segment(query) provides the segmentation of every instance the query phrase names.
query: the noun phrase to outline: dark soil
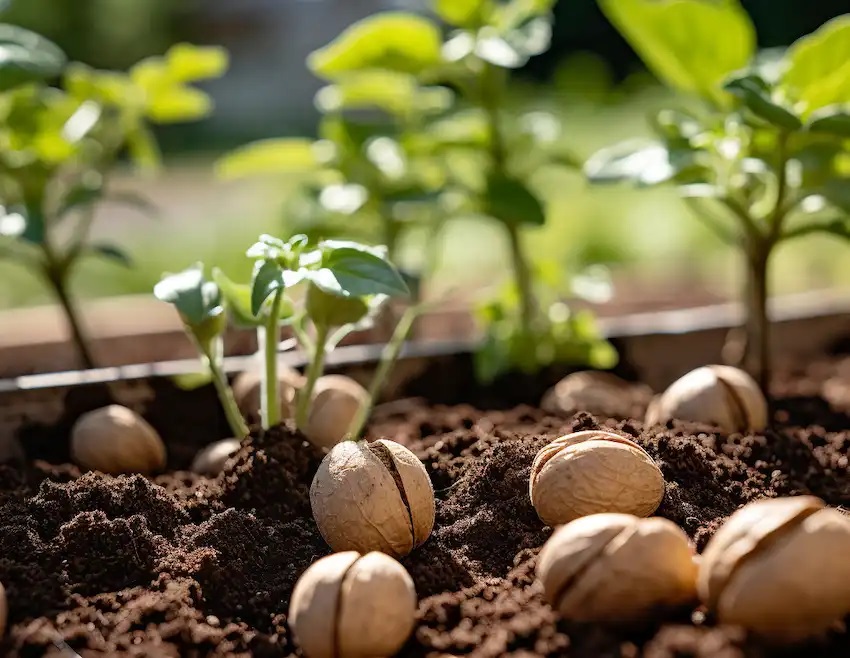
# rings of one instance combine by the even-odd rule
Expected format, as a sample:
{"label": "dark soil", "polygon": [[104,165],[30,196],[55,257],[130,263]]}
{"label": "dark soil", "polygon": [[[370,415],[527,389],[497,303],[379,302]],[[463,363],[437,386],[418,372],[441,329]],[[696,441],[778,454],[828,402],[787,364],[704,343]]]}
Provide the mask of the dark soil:
{"label": "dark soil", "polygon": [[[777,378],[774,429],[761,435],[721,435],[710,427],[675,423],[663,428],[645,428],[639,420],[595,418],[580,412],[571,416],[551,416],[532,406],[485,412],[469,406],[430,406],[422,401],[379,407],[370,429],[372,437],[390,437],[408,445],[425,463],[438,497],[436,526],[428,542],[403,561],[415,580],[420,599],[418,625],[402,656],[536,656],[680,658],[684,657],[850,656],[850,634],[842,628],[785,653],[761,644],[738,629],[718,626],[702,609],[681,610],[642,626],[622,629],[564,623],[543,600],[534,576],[536,554],[551,532],[535,515],[526,491],[533,455],[550,440],[566,432],[605,426],[635,439],[659,462],[667,481],[667,493],[658,513],[682,526],[700,550],[725,517],[753,498],[814,493],[833,505],[850,506],[850,359],[835,358]],[[26,470],[0,466],[0,578],[9,596],[10,624],[2,649],[7,656],[123,656],[168,657],[245,656],[276,657],[297,654],[285,617],[296,578],[313,562],[329,552],[310,515],[308,488],[322,455],[286,427],[245,441],[237,458],[217,480],[177,471],[149,480],[139,476],[112,478],[39,462]],[[52,457],[63,452],[54,446],[43,452],[29,445],[30,457]]]}

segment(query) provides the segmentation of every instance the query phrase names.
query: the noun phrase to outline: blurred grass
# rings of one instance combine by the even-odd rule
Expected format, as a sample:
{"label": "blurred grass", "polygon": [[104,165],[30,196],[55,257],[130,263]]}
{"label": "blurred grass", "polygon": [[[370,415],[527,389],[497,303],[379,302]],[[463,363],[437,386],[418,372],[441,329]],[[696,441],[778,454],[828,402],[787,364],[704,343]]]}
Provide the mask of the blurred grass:
{"label": "blurred grass", "polygon": [[[579,173],[556,167],[536,172],[533,183],[546,199],[549,221],[545,228],[527,231],[525,237],[536,258],[559,262],[567,273],[593,262],[604,262],[621,275],[661,289],[672,281],[697,281],[705,289],[721,296],[733,295],[741,272],[735,256],[697,222],[670,189],[634,190],[623,187],[590,187]],[[213,181],[210,161],[180,163],[160,181],[140,185],[164,211],[160,219],[100,217],[97,236],[124,244],[136,263],[131,269],[89,260],[75,273],[74,290],[82,298],[149,292],[163,272],[179,270],[198,260],[221,267],[235,279],[248,279],[250,266],[243,253],[260,232],[286,233],[280,210],[287,186],[285,180],[237,186]],[[618,140],[646,134],[645,116],[667,100],[664,92],[638,79],[612,93],[598,70],[579,78],[562,72],[548,90],[519,86],[512,96],[524,110],[549,110],[563,121],[563,144],[582,157]],[[465,289],[487,289],[508,275],[509,260],[500,227],[483,220],[450,222],[441,239],[441,264],[433,286],[435,293],[462,282]],[[776,292],[799,292],[815,288],[846,287],[850,281],[850,264],[845,245],[826,238],[809,238],[783,248],[773,266],[772,275]],[[17,265],[0,261],[0,309],[51,301],[40,283]],[[421,252],[421,236],[410,235],[404,246],[411,259]]]}

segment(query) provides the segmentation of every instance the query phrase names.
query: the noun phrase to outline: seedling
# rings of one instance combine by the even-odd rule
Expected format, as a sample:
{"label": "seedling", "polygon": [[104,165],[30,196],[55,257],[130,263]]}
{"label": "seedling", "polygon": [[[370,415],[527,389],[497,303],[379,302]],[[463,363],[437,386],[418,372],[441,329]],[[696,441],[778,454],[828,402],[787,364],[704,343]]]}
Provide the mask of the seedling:
{"label": "seedling", "polygon": [[[131,258],[119,246],[92,241],[90,233],[99,201],[110,200],[149,207],[143,200],[113,192],[108,182],[117,162],[125,153],[141,169],[155,168],[160,155],[149,125],[200,119],[211,112],[211,102],[207,95],[188,84],[220,75],[228,65],[225,51],[179,44],[162,56],[141,61],[126,74],[95,71],[77,63],[66,68],[62,90],[37,82],[12,89],[12,82],[27,82],[56,76],[64,62],[60,52],[39,37],[7,26],[0,26],[0,37],[9,32],[10,41],[1,45],[0,50],[12,52],[0,66],[0,189],[3,211],[0,221],[0,253],[39,274],[64,309],[82,365],[93,368],[94,360],[80,315],[70,291],[71,276],[82,260],[95,255],[128,266]],[[23,47],[31,47],[31,60],[17,60]]]}
{"label": "seedling", "polygon": [[847,157],[850,123],[850,66],[846,62],[846,45],[850,40],[850,15],[838,17],[783,51],[756,52],[755,26],[737,0],[716,3],[694,0],[599,0],[603,10],[656,76],[683,96],[683,103],[660,110],[651,121],[657,139],[622,143],[595,154],[584,167],[593,182],[629,181],[643,188],[672,182],[695,214],[723,241],[741,253],[747,269],[742,299],[745,309],[745,341],[736,358],[766,391],[771,374],[770,325],[767,310],[769,264],[778,246],[803,235],[822,233],[850,239]]}

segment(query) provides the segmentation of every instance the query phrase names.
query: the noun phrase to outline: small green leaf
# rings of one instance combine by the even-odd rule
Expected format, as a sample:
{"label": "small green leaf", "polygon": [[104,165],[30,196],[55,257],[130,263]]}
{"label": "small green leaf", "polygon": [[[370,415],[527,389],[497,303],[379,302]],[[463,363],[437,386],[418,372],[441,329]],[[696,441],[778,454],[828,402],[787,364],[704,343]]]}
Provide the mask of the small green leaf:
{"label": "small green leaf", "polygon": [[241,147],[222,158],[216,163],[216,175],[223,179],[235,179],[260,175],[277,175],[293,173],[312,172],[319,168],[312,140],[297,138],[264,139]]}
{"label": "small green leaf", "polygon": [[452,95],[448,89],[441,87],[422,87],[413,75],[383,70],[370,70],[354,72],[335,83],[322,88],[316,95],[316,105],[323,113],[370,109],[378,109],[395,116],[404,116],[416,111],[421,114],[432,114],[446,109],[451,105]]}
{"label": "small green leaf", "polygon": [[147,109],[147,115],[150,120],[159,124],[168,124],[195,121],[209,116],[213,109],[212,99],[205,92],[191,87],[175,86],[163,90],[149,98]]}
{"label": "small green leaf", "polygon": [[781,81],[782,87],[790,98],[800,102],[804,117],[815,110],[831,105],[850,102],[850,15],[843,15],[829,21],[814,32],[796,41],[787,51],[786,58],[787,65]]}
{"label": "small green leaf", "polygon": [[199,263],[181,272],[174,274],[166,274],[154,288],[154,294],[157,299],[174,305],[187,325],[193,328],[199,327],[209,320],[224,315],[219,288],[214,282],[207,281],[203,274],[203,265]]}
{"label": "small green leaf", "polygon": [[438,27],[429,20],[414,14],[397,12],[386,12],[371,16],[350,26],[328,45],[308,56],[308,66],[314,73],[326,79],[334,80],[345,74],[370,69],[384,69],[412,73],[418,73],[439,63],[442,40]]}
{"label": "small green leaf", "polygon": [[809,122],[806,127],[809,132],[818,133],[823,133],[845,138],[850,138],[850,105],[845,105],[841,106],[829,106],[813,112],[809,118]]}
{"label": "small green leaf", "polygon": [[371,251],[349,246],[332,246],[326,242],[319,246],[323,250],[322,267],[305,275],[309,280],[326,292],[343,297],[362,297],[380,294],[391,296],[407,296],[409,291],[402,276],[388,261]]}
{"label": "small green leaf", "polygon": [[748,15],[736,0],[711,1],[701,0],[598,0],[604,12],[655,75],[672,87],[713,100],[723,102],[721,84],[730,73],[745,68],[755,54],[756,42],[755,29]]}
{"label": "small green leaf", "polygon": [[181,390],[186,392],[196,390],[212,383],[213,379],[211,370],[207,369],[199,372],[179,374],[171,377],[172,382]]}
{"label": "small green leaf", "polygon": [[310,320],[316,325],[328,328],[348,325],[357,323],[367,316],[369,312],[369,305],[366,297],[347,297],[341,296],[335,292],[325,290],[322,286],[312,280],[307,289],[305,307]]}
{"label": "small green leaf", "polygon": [[122,249],[118,246],[104,243],[97,243],[86,246],[85,252],[93,256],[101,257],[114,262],[125,267],[131,267],[133,264],[132,258]]}
{"label": "small green leaf", "polygon": [[223,75],[227,70],[229,63],[229,57],[226,49],[218,46],[198,46],[186,43],[173,45],[166,54],[167,69],[171,79],[178,82],[187,83],[217,78]]}
{"label": "small green leaf", "polygon": [[255,264],[251,287],[251,313],[258,317],[266,300],[278,291],[284,290],[284,283],[283,272],[278,263],[273,260],[260,260]]}
{"label": "small green leaf", "polygon": [[538,198],[522,181],[504,176],[498,175],[490,175],[487,180],[484,204],[485,213],[506,224],[517,226],[522,225],[528,225],[541,226],[545,224],[546,217],[543,205]]}
{"label": "small green leaf", "polygon": [[783,130],[792,131],[800,129],[802,125],[800,118],[771,98],[771,91],[769,85],[758,76],[751,74],[734,77],[725,82],[724,89],[740,99],[746,108],[759,118]]}
{"label": "small green leaf", "polygon": [[671,162],[670,153],[662,143],[635,139],[602,149],[589,158],[584,165],[584,173],[592,183],[607,183],[630,182],[640,186],[651,186],[670,181],[678,172]]}
{"label": "small green leaf", "polygon": [[438,16],[447,23],[456,27],[469,28],[473,28],[477,26],[481,23],[484,10],[490,6],[490,0],[435,0],[435,10]]}
{"label": "small green leaf", "polygon": [[212,272],[213,280],[219,287],[230,314],[236,324],[241,327],[254,328],[263,323],[252,313],[251,302],[251,285],[237,284],[227,277],[223,271],[215,267]]}
{"label": "small green leaf", "polygon": [[59,75],[66,62],[65,55],[55,44],[35,33],[13,25],[0,24],[0,91],[6,91],[23,84],[53,78]]}

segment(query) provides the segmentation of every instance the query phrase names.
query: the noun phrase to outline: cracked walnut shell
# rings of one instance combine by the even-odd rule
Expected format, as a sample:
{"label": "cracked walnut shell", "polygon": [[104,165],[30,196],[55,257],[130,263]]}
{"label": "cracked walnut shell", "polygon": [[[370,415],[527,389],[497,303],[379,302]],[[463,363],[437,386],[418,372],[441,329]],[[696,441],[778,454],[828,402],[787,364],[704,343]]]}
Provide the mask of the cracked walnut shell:
{"label": "cracked walnut shell", "polygon": [[313,514],[321,534],[334,551],[356,550],[360,552],[381,551],[395,557],[405,556],[427,539],[433,527],[435,516],[435,501],[432,485],[424,466],[414,454],[398,443],[383,439],[372,442],[347,440],[338,444],[325,456],[311,484],[310,497]]}
{"label": "cracked walnut shell", "polygon": [[413,629],[417,600],[414,584],[409,574],[401,564],[383,553],[372,552],[362,556],[354,551],[331,554],[319,560],[309,567],[299,579],[292,593],[289,611],[289,622],[299,646],[307,658],[362,658],[366,656],[391,656],[401,648]]}
{"label": "cracked walnut shell", "polygon": [[794,642],[822,632],[850,612],[850,519],[835,508],[826,508],[821,500],[807,495],[758,501],[748,504],[733,514],[711,539],[703,552],[698,579],[698,591],[703,602],[716,612],[721,622],[742,626],[776,641]]}
{"label": "cracked walnut shell", "polygon": [[577,621],[597,621],[628,622],[646,619],[660,608],[682,605],[695,599],[697,568],[688,538],[683,531],[670,521],[660,518],[643,519],[626,514],[595,514],[574,521],[558,529],[545,544],[538,558],[536,572],[543,586],[545,598],[564,618]]}
{"label": "cracked walnut shell", "polygon": [[71,433],[71,457],[76,463],[85,468],[115,475],[134,473],[147,474],[163,469],[166,462],[166,448],[157,431],[140,416],[128,408],[114,404],[83,414],[75,423]]}
{"label": "cracked walnut shell", "polygon": [[579,432],[560,437],[541,449],[533,461],[530,478],[529,491],[532,504],[543,522],[553,527],[590,514],[609,512],[625,513],[643,517],[651,515],[660,504],[664,494],[664,480],[661,471],[646,451],[629,439],[607,431],[592,430]]}

